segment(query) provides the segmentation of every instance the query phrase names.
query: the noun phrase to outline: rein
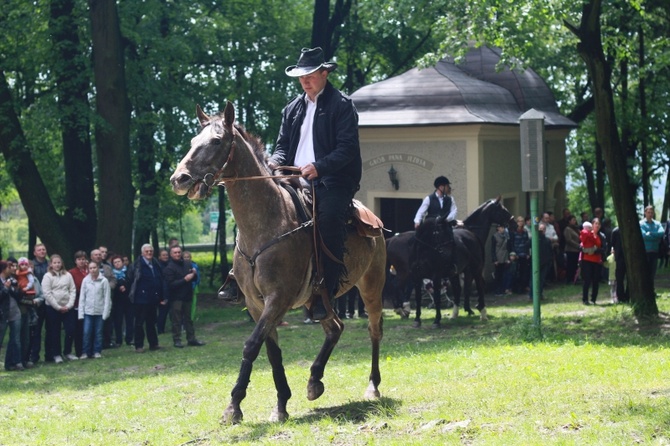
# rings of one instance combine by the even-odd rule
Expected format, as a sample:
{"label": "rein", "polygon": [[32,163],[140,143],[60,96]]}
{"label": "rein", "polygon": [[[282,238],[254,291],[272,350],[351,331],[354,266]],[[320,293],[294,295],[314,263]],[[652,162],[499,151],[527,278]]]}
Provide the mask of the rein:
{"label": "rein", "polygon": [[243,252],[239,247],[239,243],[236,243],[236,248],[239,253],[247,260],[252,269],[252,274],[255,266],[255,262],[258,256],[263,252],[272,246],[278,243],[285,238],[301,230],[309,227],[314,224],[313,220],[308,220],[297,227],[271,240],[258,249],[252,256],[250,256]]}

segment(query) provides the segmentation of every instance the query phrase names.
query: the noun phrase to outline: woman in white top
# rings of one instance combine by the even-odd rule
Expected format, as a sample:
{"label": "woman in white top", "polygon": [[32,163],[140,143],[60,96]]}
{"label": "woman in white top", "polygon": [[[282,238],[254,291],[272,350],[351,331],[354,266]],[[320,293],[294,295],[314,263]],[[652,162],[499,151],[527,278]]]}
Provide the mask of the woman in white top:
{"label": "woman in white top", "polygon": [[[78,359],[72,352],[72,346],[74,338],[77,318],[77,314],[74,309],[76,293],[75,283],[71,275],[65,268],[60,254],[53,254],[50,259],[48,270],[42,280],[42,289],[46,304],[46,335],[48,340],[45,344],[49,347],[44,356],[48,359],[53,358],[54,363],[63,363],[63,352],[66,358],[72,360]],[[65,349],[61,352],[61,326],[65,332]]]}

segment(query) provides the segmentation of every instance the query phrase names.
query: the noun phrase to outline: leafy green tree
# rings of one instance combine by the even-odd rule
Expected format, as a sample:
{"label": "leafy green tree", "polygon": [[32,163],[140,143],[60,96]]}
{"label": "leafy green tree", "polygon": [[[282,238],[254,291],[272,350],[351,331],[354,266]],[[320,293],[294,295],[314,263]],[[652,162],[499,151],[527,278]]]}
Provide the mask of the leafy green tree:
{"label": "leafy green tree", "polygon": [[[601,0],[587,0],[577,3],[556,0],[551,2],[529,0],[512,3],[494,0],[481,2],[460,1],[445,3],[445,13],[438,20],[436,30],[442,37],[441,53],[461,55],[472,42],[497,46],[503,50],[504,61],[512,65],[520,65],[525,62],[534,67],[539,67],[543,77],[559,87],[556,94],[562,104],[572,110],[568,115],[586,117],[592,101],[595,133],[594,146],[601,149],[607,171],[615,212],[622,230],[626,260],[629,267],[629,282],[634,309],[638,316],[657,315],[652,283],[645,263],[634,260],[645,257],[636,209],[634,181],[630,174],[630,149],[621,144],[620,129],[617,125],[617,109],[614,99],[612,74],[621,58],[617,51],[629,49],[617,41],[616,31],[634,17],[642,17],[647,12],[667,11],[667,6],[654,1],[631,3],[625,14],[616,14],[616,6],[628,6],[625,2],[610,6],[603,12]],[[578,54],[585,65],[573,62]],[[595,162],[601,158],[596,151]]]}

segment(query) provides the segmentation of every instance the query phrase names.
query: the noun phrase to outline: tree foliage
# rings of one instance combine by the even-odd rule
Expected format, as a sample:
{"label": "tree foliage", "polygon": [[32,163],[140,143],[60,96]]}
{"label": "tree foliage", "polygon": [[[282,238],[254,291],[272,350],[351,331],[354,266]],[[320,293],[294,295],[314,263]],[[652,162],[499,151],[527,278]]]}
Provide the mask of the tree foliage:
{"label": "tree foliage", "polygon": [[[281,109],[299,90],[299,84],[284,74],[285,67],[294,63],[301,47],[323,45],[328,59],[337,61],[340,67],[331,77],[335,85],[350,93],[364,85],[408,70],[423,56],[424,65],[448,54],[459,58],[472,43],[500,47],[504,63],[516,67],[532,66],[551,86],[563,113],[582,124],[572,139],[569,169],[575,192],[570,197],[576,205],[593,208],[611,202],[620,217],[620,193],[636,197],[639,185],[643,204],[652,200],[650,182],[668,173],[667,113],[670,58],[668,24],[670,7],[664,0],[617,0],[601,8],[598,1],[536,0],[449,0],[332,0],[232,0],[218,3],[157,0],[118,2],[110,0],[7,0],[0,14],[0,149],[4,155],[0,177],[0,197],[8,200],[16,189],[37,234],[52,252],[68,253],[77,248],[90,249],[94,243],[119,244],[112,249],[127,251],[133,222],[136,254],[140,245],[152,239],[157,246],[161,241],[160,223],[197,206],[171,193],[167,181],[174,165],[188,149],[197,127],[194,111],[196,103],[214,113],[228,100],[235,102],[239,121],[272,147],[280,123]],[[595,115],[597,86],[587,62],[576,49],[584,42],[577,30],[587,7],[598,7],[599,32],[613,100],[613,122],[621,149],[604,146],[599,130],[603,124]],[[119,63],[96,68],[96,35],[104,25],[120,30]],[[611,155],[625,163],[625,191],[614,192]],[[107,115],[104,109],[127,97],[127,130],[122,115]],[[90,12],[102,4],[115,7],[118,16],[108,14],[101,23]],[[112,86],[103,80],[116,72]]]}
{"label": "tree foliage", "polygon": [[[649,92],[643,82],[652,71],[667,70],[668,66],[653,66],[649,64],[649,49],[643,45],[642,35],[654,29],[654,36],[665,42],[655,47],[652,56],[667,54],[667,5],[655,1],[615,2],[604,7],[599,0],[585,0],[581,2],[527,0],[515,2],[494,0],[479,2],[460,0],[448,4],[436,27],[442,38],[440,53],[432,55],[431,60],[445,53],[458,56],[472,43],[493,45],[502,48],[504,63],[514,66],[534,66],[553,87],[565,114],[583,122],[589,115],[591,107],[594,111],[593,133],[577,136],[574,150],[583,168],[591,206],[605,204],[604,185],[609,184],[615,212],[622,229],[631,295],[637,315],[652,315],[657,313],[651,279],[645,264],[634,259],[645,258],[635,205],[636,185],[642,183],[647,189],[650,176],[650,153],[658,151],[650,147],[652,140],[643,135],[653,130],[648,126],[653,121],[645,119],[637,124],[631,117],[635,115],[647,117],[658,112],[644,107]],[[639,157],[642,161],[637,183],[634,172],[639,169],[634,162]],[[609,180],[592,174],[601,175],[601,166],[606,167]],[[654,14],[664,18],[660,27],[651,26],[658,21]],[[631,68],[637,64],[640,68],[633,75]],[[667,135],[662,126],[655,131]],[[591,126],[585,126],[582,130],[586,133]],[[633,81],[638,88],[630,88]]]}

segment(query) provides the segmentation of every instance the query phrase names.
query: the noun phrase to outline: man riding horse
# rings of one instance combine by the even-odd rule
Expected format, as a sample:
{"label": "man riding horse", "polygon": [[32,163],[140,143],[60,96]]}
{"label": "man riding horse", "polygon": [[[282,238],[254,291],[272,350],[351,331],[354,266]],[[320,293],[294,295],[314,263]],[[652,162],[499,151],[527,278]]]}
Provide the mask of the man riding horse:
{"label": "man riding horse", "polygon": [[[440,218],[446,220],[445,231],[444,235],[446,243],[453,243],[454,239],[453,234],[453,227],[456,223],[457,206],[451,194],[452,191],[450,181],[444,176],[438,176],[434,181],[434,185],[435,191],[429,195],[425,197],[414,218],[415,228],[417,230],[425,218]],[[455,251],[453,251],[450,259],[444,259],[449,263],[446,270],[455,272],[457,261],[455,257]]]}
{"label": "man riding horse", "polygon": [[[352,100],[331,85],[326,77],[337,67],[337,63],[325,62],[323,50],[318,47],[311,49],[303,48],[296,65],[287,67],[285,71],[288,76],[298,77],[304,92],[289,103],[283,111],[281,127],[274,152],[268,163],[272,169],[282,166],[296,166],[300,168],[302,178],[313,182],[316,205],[316,221],[325,249],[321,249],[320,261],[323,267],[322,276],[327,298],[332,303],[342,280],[346,280],[347,272],[343,262],[347,219],[351,202],[359,186],[362,172],[358,128],[358,116]],[[316,299],[311,309],[313,319],[323,319],[332,316],[331,306]]]}

